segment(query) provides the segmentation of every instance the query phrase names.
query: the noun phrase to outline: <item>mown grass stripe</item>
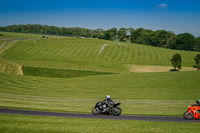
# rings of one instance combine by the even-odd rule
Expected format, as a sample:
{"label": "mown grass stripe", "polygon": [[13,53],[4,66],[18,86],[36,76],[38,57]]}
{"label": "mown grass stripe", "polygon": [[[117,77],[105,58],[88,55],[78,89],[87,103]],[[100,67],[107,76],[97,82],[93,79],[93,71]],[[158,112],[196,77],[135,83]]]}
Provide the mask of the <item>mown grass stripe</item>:
{"label": "mown grass stripe", "polygon": [[108,61],[114,61],[115,60],[116,62],[115,58],[116,60],[116,57],[118,49],[116,45],[112,45],[112,48],[110,48],[110,56],[109,54],[110,60]]}
{"label": "mown grass stripe", "polygon": [[159,58],[160,60],[159,56],[160,57],[159,55],[162,53],[158,50],[160,49],[154,49],[153,52],[154,52],[154,56],[155,58],[154,62],[157,66],[157,62],[160,62]]}
{"label": "mown grass stripe", "polygon": [[46,54],[44,55],[49,56],[51,53],[51,56],[55,58],[55,57],[59,59],[60,59],[60,55],[63,51],[61,50],[63,50],[62,45],[61,45],[58,43],[51,43],[51,45],[47,47],[50,47],[50,49],[44,53]]}
{"label": "mown grass stripe", "polygon": [[115,59],[117,63],[117,61],[121,62],[123,59],[124,51],[123,46],[119,45],[117,46],[117,50],[115,54]]}
{"label": "mown grass stripe", "polygon": [[66,43],[65,46],[65,50],[64,48],[65,52],[65,55],[63,52],[63,56],[68,57],[70,57],[71,52],[74,47],[73,44],[69,43]]}
{"label": "mown grass stripe", "polygon": [[120,48],[122,52],[118,52],[117,57],[116,57],[120,62],[124,62],[125,58],[124,60],[125,52],[125,47],[122,43],[120,46]]}
{"label": "mown grass stripe", "polygon": [[123,56],[124,56],[124,64],[125,62],[129,63],[131,59],[131,55],[130,46],[129,44],[124,44],[127,45],[123,47],[125,47],[125,52]]}
{"label": "mown grass stripe", "polygon": [[82,49],[81,47],[78,55],[79,55],[79,58],[83,58],[87,59],[85,55],[86,52],[90,52],[88,50],[90,49],[88,48],[92,45],[87,44],[86,46],[85,43],[82,47],[81,45]]}
{"label": "mown grass stripe", "polygon": [[[108,61],[109,55],[108,55],[111,48],[109,43],[106,47],[105,46],[103,50],[100,55],[101,56],[97,56],[100,57],[101,61],[102,60]],[[103,43],[102,47],[104,45]],[[99,50],[100,50],[100,49],[99,48]]]}
{"label": "mown grass stripe", "polygon": [[[94,57],[93,51],[91,50],[94,50],[95,46],[98,46],[95,44],[91,44],[93,45],[87,46],[87,48],[83,51],[82,55],[83,53],[82,58],[89,59],[93,57]],[[89,55],[90,55],[90,56],[89,57]]]}
{"label": "mown grass stripe", "polygon": [[74,45],[72,50],[70,52],[69,57],[76,57],[78,55],[74,54],[78,51],[77,50],[79,47],[78,43],[75,43],[70,45]]}

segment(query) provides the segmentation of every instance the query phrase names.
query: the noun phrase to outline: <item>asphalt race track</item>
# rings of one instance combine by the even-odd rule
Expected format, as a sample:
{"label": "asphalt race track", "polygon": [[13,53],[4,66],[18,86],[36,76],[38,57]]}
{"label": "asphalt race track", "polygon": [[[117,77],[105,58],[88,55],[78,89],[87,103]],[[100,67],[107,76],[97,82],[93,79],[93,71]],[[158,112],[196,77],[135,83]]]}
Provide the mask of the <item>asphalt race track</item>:
{"label": "asphalt race track", "polygon": [[97,115],[87,114],[69,113],[54,112],[38,111],[27,110],[15,109],[10,109],[0,108],[0,114],[12,114],[25,115],[42,116],[46,116],[61,117],[78,118],[82,118],[99,119],[105,119],[122,120],[134,120],[151,121],[168,122],[183,122],[196,123],[200,123],[200,119],[185,120],[183,117],[164,116],[145,116],[127,115],[116,116],[108,115]]}

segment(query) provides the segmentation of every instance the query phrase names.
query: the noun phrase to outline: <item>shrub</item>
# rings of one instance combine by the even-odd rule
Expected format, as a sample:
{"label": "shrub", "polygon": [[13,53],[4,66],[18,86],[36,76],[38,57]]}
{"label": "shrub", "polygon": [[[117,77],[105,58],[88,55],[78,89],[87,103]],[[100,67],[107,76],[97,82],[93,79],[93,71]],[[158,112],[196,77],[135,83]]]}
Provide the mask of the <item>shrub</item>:
{"label": "shrub", "polygon": [[172,64],[175,70],[177,67],[180,71],[181,67],[181,61],[182,63],[181,55],[180,54],[177,54],[173,55],[173,56],[171,60]]}
{"label": "shrub", "polygon": [[200,54],[197,54],[194,59],[197,66],[199,66],[200,64]]}

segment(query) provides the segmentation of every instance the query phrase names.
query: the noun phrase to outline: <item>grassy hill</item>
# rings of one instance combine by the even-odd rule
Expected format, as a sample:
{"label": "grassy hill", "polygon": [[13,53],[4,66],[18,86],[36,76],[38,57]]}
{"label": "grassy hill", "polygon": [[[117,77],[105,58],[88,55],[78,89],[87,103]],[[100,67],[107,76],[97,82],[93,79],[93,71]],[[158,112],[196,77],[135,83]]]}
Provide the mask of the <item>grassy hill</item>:
{"label": "grassy hill", "polygon": [[[0,107],[18,108],[40,110],[44,110],[68,112],[90,113],[92,108],[96,102],[103,99],[105,95],[109,94],[118,102],[122,102],[123,114],[129,114],[152,115],[172,115],[181,116],[186,107],[198,97],[200,81],[200,73],[197,71],[189,72],[166,72],[144,73],[130,73],[129,71],[135,66],[143,67],[152,66],[171,66],[170,58],[176,53],[181,53],[184,67],[192,67],[195,63],[193,59],[197,52],[185,51],[180,51],[135,44],[94,39],[66,38],[50,38],[46,39],[40,39],[35,42],[32,40],[26,40],[8,43],[4,47],[0,49],[1,55],[1,65],[0,69],[4,69],[7,66],[17,66],[11,70],[19,70],[21,65],[24,75],[16,75],[10,74],[0,73]],[[109,44],[104,47],[102,52],[98,54],[104,44]],[[144,105],[149,110],[144,110]],[[9,73],[19,73],[15,71]]]}
{"label": "grassy hill", "polygon": [[[101,40],[93,39],[85,39],[71,38],[63,39],[59,38],[55,39],[41,39],[36,41],[36,44],[31,40],[19,41],[10,48],[3,53],[2,56],[4,59],[9,60],[15,62],[24,66],[47,68],[72,69],[73,70],[86,70],[110,72],[120,73],[123,72],[128,72],[132,65],[160,66],[171,66],[171,62],[170,60],[175,53],[181,54],[182,58],[182,67],[192,67],[195,63],[193,59],[198,52],[184,51],[173,50],[143,45],[127,43],[121,43],[117,42]],[[104,44],[109,44],[105,46],[101,54],[97,55],[99,51]]]}
{"label": "grassy hill", "polygon": [[[123,65],[119,65],[119,62],[112,62],[100,59],[97,55],[103,44],[108,43],[109,41],[100,40],[92,39],[85,39],[69,38],[67,39],[43,39],[39,40],[35,43],[32,41],[19,41],[8,50],[3,53],[3,58],[16,62],[25,66],[43,67],[52,68],[69,69],[82,70],[105,71],[118,72],[126,70],[126,69]],[[112,44],[115,42],[110,42]]]}

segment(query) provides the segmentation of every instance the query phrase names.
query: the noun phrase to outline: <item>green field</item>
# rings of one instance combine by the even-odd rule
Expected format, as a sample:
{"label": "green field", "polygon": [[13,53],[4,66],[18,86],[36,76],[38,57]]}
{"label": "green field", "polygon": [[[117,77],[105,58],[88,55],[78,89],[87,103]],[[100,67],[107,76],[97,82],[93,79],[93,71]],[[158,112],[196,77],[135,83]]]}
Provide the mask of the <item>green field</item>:
{"label": "green field", "polygon": [[4,40],[0,40],[0,45],[4,43]]}
{"label": "green field", "polygon": [[[92,108],[96,102],[103,99],[106,94],[110,94],[116,102],[122,102],[123,114],[159,115],[170,115],[181,116],[183,112],[191,102],[192,102],[200,95],[197,93],[193,93],[199,91],[200,72],[183,72],[173,73],[167,72],[165,73],[139,73],[121,74],[94,76],[71,78],[64,79],[56,78],[44,78],[27,76],[0,74],[1,89],[0,92],[0,106],[7,107],[21,108],[39,110],[44,110],[68,112],[90,113]],[[145,107],[149,108],[146,110],[142,109]]]}
{"label": "green field", "polygon": [[[195,65],[194,58],[198,52],[172,50],[168,49],[153,47],[144,45],[121,42],[117,42],[94,39],[66,38],[53,38],[39,39],[35,42],[28,40],[10,42],[0,49],[0,107],[50,111],[69,112],[86,113],[90,113],[95,103],[102,99],[108,94],[112,97],[114,101],[123,103],[119,106],[123,109],[122,115],[151,115],[174,116],[182,116],[188,105],[195,101],[199,97],[200,75],[200,71],[158,72],[154,72],[134,73],[130,72],[130,66],[135,66],[139,67],[148,66],[171,66],[170,60],[175,53],[181,54],[182,58],[182,66],[191,68]],[[25,122],[28,121],[32,125],[31,132],[38,132],[66,132],[67,125],[62,131],[57,123],[66,123],[70,121],[74,124],[87,123],[81,126],[76,128],[70,127],[69,132],[87,131],[94,132],[95,128],[106,126],[99,124],[104,122],[113,123],[108,130],[118,131],[124,129],[123,127],[117,128],[119,130],[114,129],[115,125],[123,125],[132,132],[139,128],[139,132],[171,132],[167,129],[170,127],[171,131],[175,132],[179,131],[184,132],[191,130],[192,132],[197,131],[195,128],[196,124],[188,124],[188,125],[181,123],[170,123],[154,122],[150,124],[150,122],[130,121],[101,120],[79,119],[66,119],[60,118],[56,122],[57,118],[25,116],[18,120],[18,115],[1,115],[0,122],[1,122],[0,131],[16,132],[21,131],[25,132],[29,129]],[[34,129],[37,125],[35,122],[37,118],[44,126],[51,118],[53,122],[48,124],[48,128],[42,127],[38,129]],[[10,33],[3,33],[10,38],[18,38],[22,34]],[[98,52],[104,44],[108,44],[100,54]],[[20,123],[24,127],[14,130]],[[168,124],[168,128],[164,128],[164,124]],[[94,126],[88,126],[94,121]],[[6,125],[1,124],[6,122],[10,124]],[[143,130],[144,124],[148,126]],[[23,38],[28,34],[23,34]],[[13,124],[9,119],[13,119]],[[56,124],[51,128],[51,124]],[[32,38],[36,35],[31,36],[28,38]],[[137,125],[135,127],[130,125]]]}
{"label": "green field", "polygon": [[164,133],[168,132],[173,133],[188,133],[188,132],[192,133],[199,132],[200,128],[198,123],[181,123],[163,122],[159,122],[137,121],[115,120],[111,120],[89,119],[81,119],[67,118],[49,117],[31,116],[9,115],[0,114],[0,130],[2,133],[13,132],[17,132],[24,133],[22,132],[40,133],[38,132],[44,133],[48,132],[57,133],[81,133],[79,132],[88,133],[107,133],[107,132],[111,133],[118,132],[131,133],[135,132],[140,133]]}

